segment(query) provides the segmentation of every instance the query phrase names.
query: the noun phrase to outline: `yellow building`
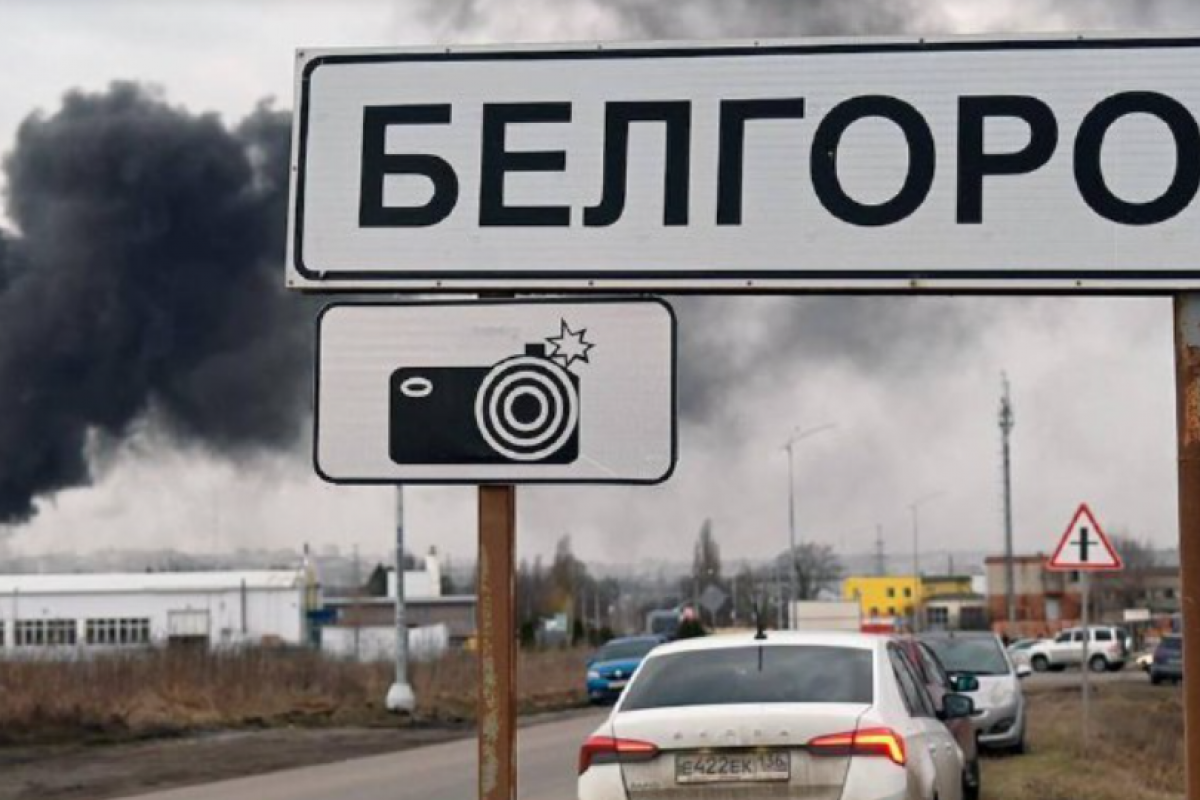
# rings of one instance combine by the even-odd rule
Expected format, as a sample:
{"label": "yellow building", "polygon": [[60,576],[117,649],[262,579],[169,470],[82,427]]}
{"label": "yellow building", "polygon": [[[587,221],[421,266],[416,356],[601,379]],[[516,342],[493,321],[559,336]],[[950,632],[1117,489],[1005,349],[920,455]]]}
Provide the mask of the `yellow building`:
{"label": "yellow building", "polygon": [[924,600],[929,600],[937,597],[969,595],[973,593],[971,575],[946,575],[944,576],[922,576],[922,595]]}
{"label": "yellow building", "polygon": [[911,617],[921,602],[920,579],[909,576],[850,576],[843,582],[843,599],[858,602],[864,620],[880,620],[898,617]]}

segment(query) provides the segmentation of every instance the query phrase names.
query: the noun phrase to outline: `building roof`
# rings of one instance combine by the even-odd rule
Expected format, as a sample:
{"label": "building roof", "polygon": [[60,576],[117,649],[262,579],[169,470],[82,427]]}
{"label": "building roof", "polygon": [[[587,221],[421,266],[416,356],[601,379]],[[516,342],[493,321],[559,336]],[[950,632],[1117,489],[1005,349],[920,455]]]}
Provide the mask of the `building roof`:
{"label": "building roof", "polygon": [[0,596],[16,594],[27,596],[62,594],[113,594],[137,592],[191,592],[239,590],[243,587],[253,590],[279,590],[303,587],[308,579],[303,570],[261,570],[257,571],[206,571],[184,572],[107,573],[0,575]]}
{"label": "building roof", "polygon": [[[1035,555],[1014,555],[1012,559],[1014,564],[1045,563],[1048,559],[1047,554],[1037,554]],[[991,556],[987,556],[985,560],[985,564],[1001,564],[1006,563],[1007,559],[1004,555],[995,555]]]}
{"label": "building roof", "polygon": [[911,574],[898,574],[896,575],[850,575],[845,577],[843,582],[915,582],[916,578]]}
{"label": "building roof", "polygon": [[[328,607],[394,607],[395,603],[394,598],[365,596],[356,597],[340,596],[333,597],[325,596],[323,602]],[[416,606],[434,607],[439,606],[468,606],[476,604],[477,600],[476,595],[445,595],[437,597],[412,597],[406,598],[405,605],[409,607]]]}

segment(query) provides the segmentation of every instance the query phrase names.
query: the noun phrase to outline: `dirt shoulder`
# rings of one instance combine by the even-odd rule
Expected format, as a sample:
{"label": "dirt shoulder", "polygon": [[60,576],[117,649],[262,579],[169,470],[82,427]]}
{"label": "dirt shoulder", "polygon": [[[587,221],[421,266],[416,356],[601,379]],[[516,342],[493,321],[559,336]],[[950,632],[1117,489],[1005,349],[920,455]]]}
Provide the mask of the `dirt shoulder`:
{"label": "dirt shoulder", "polygon": [[[103,800],[154,791],[395,752],[475,736],[474,724],[463,722],[388,728],[291,728],[250,731],[230,731],[196,734],[179,738],[90,745],[47,745],[0,748],[0,800]],[[522,727],[591,712],[581,709],[522,717]]]}
{"label": "dirt shoulder", "polygon": [[[358,664],[328,660],[307,651],[246,650],[220,653],[148,652],[83,660],[45,661],[0,661],[0,800],[96,800],[404,750],[474,734],[476,662],[469,653],[453,653],[436,662],[413,664],[411,678],[418,700],[415,718],[401,722],[382,707],[392,676],[391,664]],[[519,664],[519,702],[524,724],[555,718],[560,710],[584,707],[585,651],[522,652]]]}
{"label": "dirt shoulder", "polygon": [[1033,684],[1028,692],[1029,751],[1028,755],[984,759],[983,800],[1183,800],[1184,780],[1182,695],[1180,687],[1150,686],[1143,674],[1125,674],[1095,687],[1090,741],[1085,751],[1081,742],[1081,702],[1076,680],[1047,685]]}

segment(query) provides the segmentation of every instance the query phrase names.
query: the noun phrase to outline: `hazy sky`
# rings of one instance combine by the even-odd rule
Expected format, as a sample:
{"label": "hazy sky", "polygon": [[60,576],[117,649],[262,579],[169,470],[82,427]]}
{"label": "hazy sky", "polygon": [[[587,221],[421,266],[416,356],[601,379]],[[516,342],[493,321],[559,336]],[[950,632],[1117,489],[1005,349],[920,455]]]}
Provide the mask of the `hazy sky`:
{"label": "hazy sky", "polygon": [[[892,552],[910,548],[908,503],[931,492],[945,493],[922,509],[922,537],[928,551],[997,549],[1001,542],[999,443],[996,419],[1001,370],[1010,374],[1017,417],[1014,444],[1017,546],[1023,550],[1050,549],[1080,499],[1091,502],[1105,524],[1172,546],[1176,536],[1170,304],[1148,299],[716,298],[678,302],[684,335],[682,461],[672,482],[657,488],[534,488],[520,490],[520,543],[526,553],[545,552],[567,531],[584,557],[612,561],[686,557],[703,518],[710,517],[727,556],[763,557],[786,544],[787,464],[780,446],[793,428],[832,422],[838,426],[797,449],[797,494],[801,535],[859,553],[870,549],[876,524],[883,524]],[[293,52],[299,46],[868,33],[972,33],[1003,30],[1182,29],[1200,22],[1198,4],[1181,2],[799,2],[615,0],[431,0],[427,2],[89,2],[0,0],[0,40],[11,68],[0,72],[0,151],[9,151],[19,121],[37,108],[52,114],[67,88],[103,89],[114,78],[156,83],[171,102],[238,122],[265,96],[291,108]],[[23,552],[166,546],[195,550],[333,543],[384,552],[391,536],[393,497],[388,489],[327,487],[312,477],[307,448],[237,463],[164,444],[149,422],[131,439],[93,462],[96,484],[44,499],[33,522],[10,531],[10,545]],[[474,497],[469,489],[410,489],[409,534],[415,550],[435,544],[460,557],[474,554]]]}

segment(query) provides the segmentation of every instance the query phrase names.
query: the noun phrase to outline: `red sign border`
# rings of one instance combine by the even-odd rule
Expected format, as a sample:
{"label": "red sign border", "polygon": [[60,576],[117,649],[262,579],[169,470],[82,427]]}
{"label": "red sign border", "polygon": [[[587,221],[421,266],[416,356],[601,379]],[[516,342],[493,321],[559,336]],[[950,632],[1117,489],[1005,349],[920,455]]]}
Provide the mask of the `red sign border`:
{"label": "red sign border", "polygon": [[[1062,536],[1053,556],[1046,562],[1046,568],[1051,571],[1060,572],[1118,572],[1124,570],[1124,562],[1101,527],[1087,503],[1081,503],[1071,520]],[[1115,562],[1113,566],[1084,566],[1078,565],[1062,566],[1057,563],[1068,543],[1069,537],[1081,517],[1086,517],[1100,538],[1102,543]]]}

